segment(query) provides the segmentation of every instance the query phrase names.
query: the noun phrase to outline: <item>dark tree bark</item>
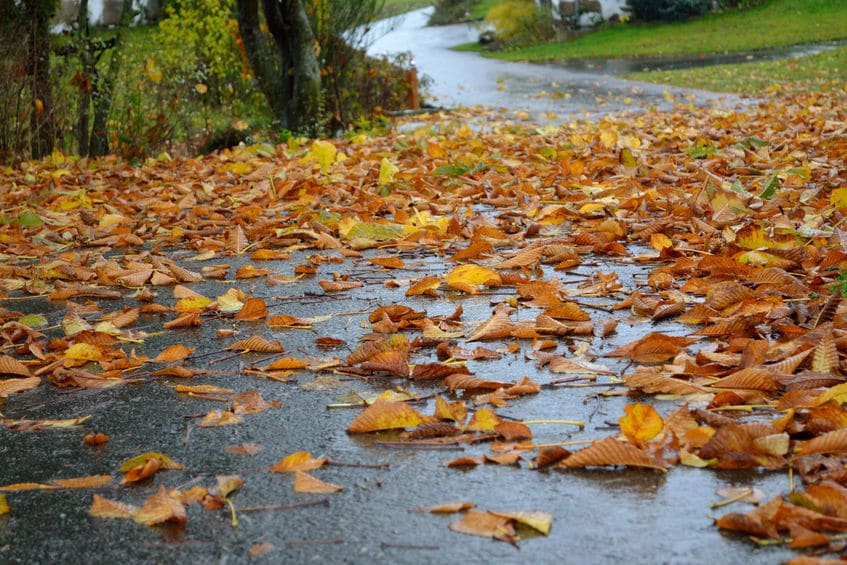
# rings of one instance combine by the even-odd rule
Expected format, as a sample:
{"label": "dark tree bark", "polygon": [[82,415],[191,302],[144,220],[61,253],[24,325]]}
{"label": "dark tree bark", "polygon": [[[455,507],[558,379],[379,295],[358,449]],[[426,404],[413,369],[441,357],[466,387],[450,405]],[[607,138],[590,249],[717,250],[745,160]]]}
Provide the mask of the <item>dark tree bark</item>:
{"label": "dark tree bark", "polygon": [[55,3],[51,0],[25,0],[25,11],[28,18],[27,57],[27,71],[31,79],[32,112],[30,117],[31,149],[32,157],[38,159],[52,153],[54,144],[53,111],[53,103],[50,82],[50,68],[49,63],[50,53],[49,22],[55,11]]}
{"label": "dark tree bark", "polygon": [[316,133],[321,119],[321,82],[317,43],[301,0],[262,0],[262,8],[268,28],[273,37],[278,58],[276,62],[271,61],[269,46],[264,43],[259,27],[258,0],[237,0],[240,33],[254,72],[274,114],[283,128],[298,132]]}

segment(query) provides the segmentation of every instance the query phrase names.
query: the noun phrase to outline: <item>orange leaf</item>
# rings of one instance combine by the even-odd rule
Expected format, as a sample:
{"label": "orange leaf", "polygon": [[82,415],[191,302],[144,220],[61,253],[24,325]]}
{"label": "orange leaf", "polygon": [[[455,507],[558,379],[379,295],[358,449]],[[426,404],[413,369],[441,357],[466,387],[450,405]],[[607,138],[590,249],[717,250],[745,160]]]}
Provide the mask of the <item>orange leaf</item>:
{"label": "orange leaf", "polygon": [[112,481],[112,477],[108,475],[97,475],[92,476],[64,479],[54,479],[50,482],[62,488],[93,488],[102,486],[108,484]]}
{"label": "orange leaf", "polygon": [[266,353],[281,353],[285,350],[279,341],[275,341],[271,342],[259,336],[252,336],[238,341],[227,346],[224,350],[241,351],[248,351]]}
{"label": "orange leaf", "polygon": [[649,441],[655,437],[662,431],[664,424],[662,418],[652,406],[638,403],[639,404],[626,405],[624,408],[626,415],[618,419],[621,429],[632,444],[640,445]]}
{"label": "orange leaf", "polygon": [[343,490],[341,486],[322,481],[302,471],[295,471],[295,478],[293,487],[294,491],[304,493],[319,493],[317,494],[337,492]]}
{"label": "orange leaf", "polygon": [[199,423],[198,426],[203,427],[221,427],[221,426],[238,424],[242,421],[242,417],[229,410],[213,410],[205,415]]}
{"label": "orange leaf", "polygon": [[157,472],[162,466],[162,460],[157,458],[149,458],[143,463],[127,470],[121,483],[129,483],[138,482],[147,478],[148,478]]}
{"label": "orange leaf", "polygon": [[413,509],[414,512],[423,512],[440,514],[443,513],[452,513],[461,512],[473,508],[474,504],[470,502],[450,502],[421,508]]}
{"label": "orange leaf", "polygon": [[570,468],[577,468],[593,466],[624,465],[653,468],[664,471],[666,470],[661,461],[657,460],[642,450],[633,445],[621,442],[611,437],[596,441],[590,446],[575,452],[569,457],[559,463],[557,467]]}
{"label": "orange leaf", "polygon": [[378,400],[362,412],[352,421],[347,429],[348,433],[362,433],[390,429],[415,427],[424,421],[423,417],[415,410],[403,402],[398,402]]}
{"label": "orange leaf", "polygon": [[304,369],[308,366],[306,362],[300,359],[290,357],[286,357],[277,360],[262,368],[262,371],[289,370],[299,370]]}
{"label": "orange leaf", "polygon": [[97,494],[94,494],[92,503],[89,512],[92,516],[100,518],[132,519],[134,515],[138,512],[138,508],[134,506],[124,503],[107,499]]}
{"label": "orange leaf", "polygon": [[165,490],[164,486],[160,486],[159,491],[146,499],[142,507],[133,515],[133,521],[150,526],[167,522],[172,522],[178,524],[184,524],[187,520],[185,507],[179,500],[169,495]]}
{"label": "orange leaf", "polygon": [[406,296],[414,296],[418,295],[435,296],[437,295],[436,291],[442,282],[440,278],[432,277],[424,277],[409,287],[406,292]]}
{"label": "orange leaf", "polygon": [[30,377],[28,378],[11,378],[0,381],[0,398],[8,397],[12,394],[23,392],[40,386],[41,382],[41,377]]}
{"label": "orange leaf", "polygon": [[694,343],[698,339],[664,335],[660,333],[651,333],[638,340],[618,348],[605,355],[609,357],[624,357],[637,362],[646,363],[662,362],[672,359],[681,351],[683,347]]}
{"label": "orange leaf", "polygon": [[249,264],[246,264],[237,269],[235,275],[236,279],[243,279],[254,278],[258,277],[265,276],[271,273],[271,270],[263,268],[261,269]]}
{"label": "orange leaf", "polygon": [[401,258],[397,257],[390,256],[388,257],[375,257],[368,260],[375,265],[380,266],[387,268],[396,269],[405,268],[405,263]]}
{"label": "orange leaf", "polygon": [[337,281],[319,280],[318,283],[325,292],[333,292],[350,290],[350,289],[363,287],[365,285],[360,281]]}
{"label": "orange leaf", "polygon": [[473,510],[468,510],[462,519],[451,523],[449,526],[450,529],[457,532],[481,537],[498,539],[509,543],[513,543],[517,540],[513,522],[511,519],[495,515],[489,512],[480,512]]}
{"label": "orange leaf", "polygon": [[314,458],[309,452],[303,451],[298,451],[287,456],[268,469],[272,472],[287,472],[306,471],[320,468],[326,464],[326,458]]}
{"label": "orange leaf", "polygon": [[24,377],[32,377],[31,373],[27,367],[22,363],[11,357],[6,355],[0,355],[0,376],[5,376],[12,375]]}
{"label": "orange leaf", "polygon": [[253,321],[266,318],[268,316],[268,312],[266,304],[264,300],[260,298],[248,298],[241,309],[236,315],[235,320]]}
{"label": "orange leaf", "polygon": [[485,339],[499,339],[509,337],[516,326],[511,320],[506,312],[502,310],[497,312],[490,318],[478,326],[470,336],[465,341],[470,342]]}
{"label": "orange leaf", "polygon": [[194,353],[195,349],[181,344],[178,344],[168,347],[157,355],[152,361],[157,362],[173,362],[183,360],[185,359]]}
{"label": "orange leaf", "polygon": [[233,454],[249,456],[253,456],[264,448],[259,444],[249,443],[244,443],[246,444],[231,445],[224,448],[225,452]]}
{"label": "orange leaf", "polygon": [[7,514],[12,510],[8,503],[5,495],[0,494],[0,516]]}

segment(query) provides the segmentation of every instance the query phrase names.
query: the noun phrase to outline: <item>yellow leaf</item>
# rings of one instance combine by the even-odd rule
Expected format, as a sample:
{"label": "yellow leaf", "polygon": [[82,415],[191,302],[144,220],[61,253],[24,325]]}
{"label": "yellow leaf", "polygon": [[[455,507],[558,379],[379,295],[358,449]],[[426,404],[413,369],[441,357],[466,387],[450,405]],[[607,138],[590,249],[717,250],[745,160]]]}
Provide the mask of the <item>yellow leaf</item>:
{"label": "yellow leaf", "polygon": [[662,233],[656,233],[651,235],[651,239],[650,244],[655,250],[660,251],[666,248],[671,248],[673,244],[670,238],[666,235]]}
{"label": "yellow leaf", "polygon": [[237,289],[229,289],[226,293],[217,297],[217,310],[221,312],[230,313],[240,311],[245,304],[240,300],[244,297],[244,293]]}
{"label": "yellow leaf", "polygon": [[337,153],[337,149],[331,142],[323,140],[316,140],[313,144],[309,153],[310,156],[318,162],[323,173],[328,173],[330,167],[335,160]]}
{"label": "yellow leaf", "polygon": [[192,296],[194,297],[189,297],[178,300],[174,308],[178,312],[182,313],[199,312],[203,311],[208,305],[212,303],[212,300],[203,296]]}
{"label": "yellow leaf", "polygon": [[847,186],[838,188],[832,190],[830,194],[830,203],[834,206],[838,208],[847,208]]}
{"label": "yellow leaf", "polygon": [[627,414],[619,419],[619,423],[622,431],[632,443],[639,444],[651,440],[662,431],[664,424],[662,418],[652,406],[640,404],[627,405],[623,408]]}
{"label": "yellow leaf", "polygon": [[496,425],[500,424],[502,421],[493,411],[487,408],[483,408],[475,412],[468,424],[467,429],[474,431],[493,431]]}
{"label": "yellow leaf", "polygon": [[10,512],[11,509],[8,503],[5,495],[0,494],[0,517]]}
{"label": "yellow leaf", "polygon": [[498,273],[490,269],[476,265],[470,264],[458,266],[446,276],[445,279],[448,285],[456,289],[461,290],[470,294],[474,294],[479,292],[479,287],[483,285],[492,286],[496,286],[502,284],[502,278]]}
{"label": "yellow leaf", "polygon": [[504,512],[490,511],[491,514],[508,518],[537,530],[544,535],[549,535],[550,530],[552,525],[553,515],[549,513],[540,511],[520,511]]}
{"label": "yellow leaf", "polygon": [[151,57],[147,59],[145,66],[145,74],[151,81],[156,82],[160,82],[163,78],[163,74],[161,70],[156,66],[155,59]]}
{"label": "yellow leaf", "polygon": [[394,177],[399,170],[397,166],[392,163],[385,157],[383,157],[381,162],[379,174],[379,185],[383,185],[394,181]]}
{"label": "yellow leaf", "polygon": [[614,147],[618,139],[618,135],[616,131],[610,129],[606,129],[601,132],[600,136],[600,140],[603,146],[607,148],[610,148]]}
{"label": "yellow leaf", "polygon": [[100,349],[94,345],[86,343],[75,343],[66,350],[65,355],[67,359],[77,360],[96,361],[100,360],[103,355]]}
{"label": "yellow leaf", "polygon": [[147,452],[125,461],[120,467],[120,471],[125,473],[133,468],[143,464],[149,459],[158,459],[162,461],[161,469],[185,470],[185,467],[164,454],[157,452]]}

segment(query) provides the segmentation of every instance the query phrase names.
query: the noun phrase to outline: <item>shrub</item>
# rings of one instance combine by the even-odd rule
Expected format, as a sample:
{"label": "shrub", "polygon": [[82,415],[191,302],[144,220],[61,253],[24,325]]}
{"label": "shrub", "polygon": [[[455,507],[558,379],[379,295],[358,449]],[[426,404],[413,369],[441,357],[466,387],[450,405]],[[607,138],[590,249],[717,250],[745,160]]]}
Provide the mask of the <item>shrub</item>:
{"label": "shrub", "polygon": [[707,13],[711,7],[711,0],[628,0],[634,17],[639,20],[646,21],[662,20],[671,21],[678,21]]}
{"label": "shrub", "polygon": [[531,0],[509,0],[492,8],[485,17],[484,23],[494,28],[497,40],[505,44],[518,45],[552,39],[555,33],[552,17],[550,10],[538,6]]}
{"label": "shrub", "polygon": [[437,0],[435,3],[435,9],[429,20],[429,25],[446,25],[466,20],[471,8],[478,2],[473,0]]}
{"label": "shrub", "polygon": [[239,42],[238,25],[233,15],[235,8],[235,0],[172,0],[165,9],[166,17],[160,22],[155,41],[161,48],[159,62],[170,83],[180,81],[192,87],[198,83],[207,85],[209,94],[217,103],[227,103],[242,96],[247,89],[251,71]]}

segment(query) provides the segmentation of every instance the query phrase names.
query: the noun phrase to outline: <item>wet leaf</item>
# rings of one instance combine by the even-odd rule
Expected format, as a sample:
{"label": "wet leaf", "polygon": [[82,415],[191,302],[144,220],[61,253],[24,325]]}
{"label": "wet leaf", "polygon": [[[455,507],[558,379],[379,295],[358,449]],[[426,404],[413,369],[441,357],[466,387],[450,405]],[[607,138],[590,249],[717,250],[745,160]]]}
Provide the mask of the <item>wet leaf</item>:
{"label": "wet leaf", "polygon": [[641,445],[651,440],[661,432],[664,426],[664,422],[656,410],[651,406],[639,403],[625,406],[624,408],[626,415],[619,419],[621,430],[626,436],[630,442],[636,445]]}
{"label": "wet leaf", "polygon": [[450,523],[449,528],[453,531],[470,535],[501,540],[510,543],[515,543],[517,539],[512,519],[494,514],[489,512],[481,512],[473,510],[468,510],[462,519]]}
{"label": "wet leaf", "polygon": [[298,451],[287,456],[268,469],[272,472],[292,472],[313,470],[321,467],[326,464],[326,458],[315,458],[309,452],[303,451]]}
{"label": "wet leaf", "polygon": [[295,492],[308,493],[329,493],[341,491],[344,487],[330,483],[324,482],[300,470],[294,472],[295,475],[293,488]]}
{"label": "wet leaf", "polygon": [[403,402],[394,402],[378,400],[354,418],[347,429],[347,433],[364,433],[388,429],[407,428],[414,428],[424,421],[423,417],[415,410]]}
{"label": "wet leaf", "polygon": [[135,522],[150,526],[167,522],[171,522],[177,524],[183,524],[187,521],[186,510],[181,502],[168,494],[165,490],[164,486],[160,486],[157,493],[147,498],[142,506],[132,517]]}
{"label": "wet leaf", "polygon": [[445,514],[461,512],[475,507],[473,503],[464,501],[465,502],[449,502],[426,507],[410,510],[414,512],[421,512],[441,514]]}
{"label": "wet leaf", "polygon": [[138,508],[129,504],[107,499],[97,494],[94,494],[92,504],[88,512],[93,516],[99,518],[131,519],[138,513]]}
{"label": "wet leaf", "polygon": [[181,344],[176,344],[166,348],[166,349],[160,352],[153,360],[155,362],[159,362],[164,363],[184,360],[195,352],[195,348],[190,348]]}

